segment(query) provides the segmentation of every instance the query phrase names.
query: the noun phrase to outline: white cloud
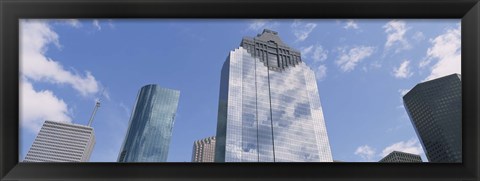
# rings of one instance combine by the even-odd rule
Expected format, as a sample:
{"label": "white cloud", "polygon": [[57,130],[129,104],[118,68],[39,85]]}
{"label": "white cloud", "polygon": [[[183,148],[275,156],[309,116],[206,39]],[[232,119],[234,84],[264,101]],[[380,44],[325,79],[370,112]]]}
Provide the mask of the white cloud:
{"label": "white cloud", "polygon": [[[100,85],[91,74],[88,70],[84,76],[65,70],[61,64],[45,56],[48,47],[53,44],[57,47],[61,47],[58,34],[51,29],[46,20],[20,20],[20,70],[21,74],[20,89],[20,116],[21,127],[34,132],[38,132],[41,126],[45,120],[49,120],[61,122],[72,122],[71,111],[68,106],[62,99],[57,97],[51,90],[44,90],[36,91],[31,81],[38,81],[59,84],[65,84],[69,85],[84,96],[90,95],[96,93]],[[77,26],[75,20],[68,20],[71,26]]]}
{"label": "white cloud", "polygon": [[80,28],[82,26],[81,22],[77,19],[64,19],[66,20],[61,20],[59,21],[63,21],[68,25],[75,28]]}
{"label": "white cloud", "polygon": [[315,62],[322,62],[326,60],[327,58],[328,51],[323,49],[324,48],[320,45],[319,45],[315,48],[315,52],[314,50],[312,57]]}
{"label": "white cloud", "polygon": [[321,63],[326,60],[328,51],[323,49],[324,48],[320,45],[311,45],[309,46],[300,48],[301,54],[303,59],[313,59],[312,66],[313,70],[315,73],[316,79],[320,81],[324,80],[327,74],[327,66]]}
{"label": "white cloud", "polygon": [[[306,59],[311,58],[316,63],[322,62],[326,60],[327,58],[328,51],[323,49],[324,48],[320,45],[309,45],[311,46],[299,48],[301,49],[300,50],[302,57]],[[312,54],[311,55],[311,56],[308,55]]]}
{"label": "white cloud", "polygon": [[344,24],[346,25],[342,28],[347,29],[359,29],[358,25],[354,20],[350,19]]}
{"label": "white cloud", "polygon": [[[403,127],[403,125],[397,125],[397,126],[387,129],[386,132],[389,133],[397,131]],[[401,108],[403,108],[402,106]]]}
{"label": "white cloud", "polygon": [[107,90],[105,90],[103,91],[101,96],[102,96],[108,100],[111,100],[110,97],[109,91]]}
{"label": "white cloud", "polygon": [[311,46],[305,47],[301,47],[300,50],[302,57],[306,58],[311,52],[313,50],[314,46],[312,44]]}
{"label": "white cloud", "polygon": [[327,67],[324,65],[321,65],[317,66],[317,67],[315,71],[316,79],[319,80],[324,80],[327,74]]}
{"label": "white cloud", "polygon": [[303,59],[313,59],[312,66],[315,73],[316,79],[320,81],[325,79],[327,72],[327,68],[324,64],[320,64],[327,59],[327,55],[328,51],[323,49],[324,48],[320,45],[311,45],[309,46],[300,48],[301,54]]}
{"label": "white cloud", "polygon": [[108,90],[106,87],[102,86],[103,88],[101,92],[98,92],[100,93],[96,95],[95,102],[98,100],[102,101],[103,100],[105,99],[109,101],[111,100],[109,91]]}
{"label": "white cloud", "polygon": [[402,50],[408,49],[411,47],[407,40],[405,38],[405,34],[408,30],[409,28],[407,27],[405,22],[400,20],[392,20],[383,26],[384,30],[385,28],[385,32],[387,35],[387,40],[385,44],[385,48],[388,49],[395,45],[397,46],[397,48],[395,52],[398,52]]}
{"label": "white cloud", "polygon": [[292,30],[297,42],[299,41],[303,41],[308,38],[310,34],[317,25],[314,23],[302,23],[301,20],[294,20],[294,21],[291,26]]}
{"label": "white cloud", "polygon": [[393,71],[394,76],[397,78],[407,78],[413,75],[413,74],[410,70],[409,65],[410,61],[408,60],[404,60],[398,68],[394,68]]}
{"label": "white cloud", "polygon": [[112,29],[116,28],[115,27],[115,26],[112,19],[109,19],[108,22],[109,27]]}
{"label": "white cloud", "polygon": [[375,149],[374,149],[367,145],[363,145],[363,146],[358,147],[354,153],[355,155],[359,155],[365,161],[373,161],[374,158],[376,153]]}
{"label": "white cloud", "polygon": [[430,40],[432,45],[427,51],[427,56],[425,60],[420,63],[420,66],[424,66],[428,65],[432,61],[437,62],[431,67],[431,72],[424,81],[430,80],[451,74],[456,73],[461,73],[461,28],[459,24],[456,28],[447,29],[445,33],[434,38]]}
{"label": "white cloud", "polygon": [[399,89],[398,92],[403,96],[407,94],[410,90],[411,89]]}
{"label": "white cloud", "polygon": [[395,108],[400,109],[402,109],[402,113],[404,113],[404,117],[406,115],[404,110],[403,97],[403,96],[407,94],[411,89],[399,89],[398,92],[402,95],[400,96],[399,97],[399,102],[400,104]]}
{"label": "white cloud", "polygon": [[249,28],[248,29],[255,31],[261,30],[266,24],[268,20],[260,19],[256,20],[253,21],[253,22],[249,24]]}
{"label": "white cloud", "polygon": [[371,69],[378,69],[382,67],[383,66],[379,63],[381,62],[376,61],[370,64],[372,65],[369,65],[373,68]]}
{"label": "white cloud", "polygon": [[344,48],[338,49],[340,50],[340,54],[338,58],[335,62],[340,67],[342,71],[347,72],[354,70],[355,66],[361,61],[366,58],[372,55],[374,51],[374,47],[368,46],[357,46],[347,50]]}
{"label": "white cloud", "polygon": [[67,104],[61,99],[55,96],[51,91],[47,90],[36,91],[30,82],[23,78],[20,82],[20,118],[22,127],[35,133],[39,131],[44,121],[48,120],[60,122],[72,122]]}
{"label": "white cloud", "polygon": [[363,66],[362,69],[364,72],[368,72],[368,68],[365,66]]}
{"label": "white cloud", "polygon": [[413,36],[412,38],[417,41],[420,41],[425,40],[425,34],[424,36],[423,32],[417,31]]}
{"label": "white cloud", "polygon": [[100,31],[101,29],[101,27],[99,23],[99,20],[95,19],[94,18],[92,25],[93,23],[93,25],[96,29]]}
{"label": "white cloud", "polygon": [[262,31],[264,29],[274,29],[280,25],[276,22],[272,22],[272,20],[268,19],[254,19],[249,25],[247,29],[248,30],[250,30],[256,32]]}
{"label": "white cloud", "polygon": [[122,101],[119,105],[123,110],[124,111],[126,116],[129,117],[130,117],[131,110],[130,112],[130,110]]}
{"label": "white cloud", "polygon": [[425,59],[419,62],[419,68],[423,68],[430,64],[432,60],[430,59]]}
{"label": "white cloud", "polygon": [[382,67],[382,66],[378,60],[376,61],[371,62],[369,65],[364,65],[362,68],[362,70],[365,72],[369,72],[367,71],[378,69]]}
{"label": "white cloud", "polygon": [[47,22],[40,20],[22,20],[20,28],[20,71],[25,77],[35,81],[42,81],[59,84],[68,84],[84,96],[96,93],[98,90],[100,85],[95,78],[90,72],[86,71],[84,76],[82,76],[64,69],[62,65],[58,62],[53,60],[45,55],[48,45],[53,44],[60,48],[60,46],[58,34],[51,29]]}
{"label": "white cloud", "polygon": [[413,154],[417,154],[419,155],[423,153],[423,151],[422,147],[417,140],[412,138],[413,139],[411,139],[407,141],[401,141],[388,146],[382,151],[381,156],[384,157],[386,156],[393,151],[399,151]]}

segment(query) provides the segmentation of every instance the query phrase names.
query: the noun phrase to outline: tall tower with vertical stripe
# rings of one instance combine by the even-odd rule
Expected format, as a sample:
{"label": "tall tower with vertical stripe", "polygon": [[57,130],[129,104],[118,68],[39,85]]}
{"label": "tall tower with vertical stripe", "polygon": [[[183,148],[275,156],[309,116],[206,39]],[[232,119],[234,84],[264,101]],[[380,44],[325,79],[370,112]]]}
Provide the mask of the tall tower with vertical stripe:
{"label": "tall tower with vertical stripe", "polygon": [[218,116],[217,127],[215,161],[220,162],[333,162],[329,142],[314,71],[307,66],[301,59],[300,52],[291,48],[283,42],[275,31],[267,30],[253,38],[247,37],[242,40],[240,47],[230,52],[222,68],[221,75]]}

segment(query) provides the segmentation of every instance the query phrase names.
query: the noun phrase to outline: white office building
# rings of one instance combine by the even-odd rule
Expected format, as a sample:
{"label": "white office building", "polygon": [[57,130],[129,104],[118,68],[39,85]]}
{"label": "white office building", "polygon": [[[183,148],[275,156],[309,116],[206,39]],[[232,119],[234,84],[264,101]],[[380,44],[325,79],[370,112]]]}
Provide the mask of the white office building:
{"label": "white office building", "polygon": [[75,124],[50,121],[46,120],[43,125],[26,156],[23,162],[88,162],[89,160],[95,144],[95,137],[93,127]]}

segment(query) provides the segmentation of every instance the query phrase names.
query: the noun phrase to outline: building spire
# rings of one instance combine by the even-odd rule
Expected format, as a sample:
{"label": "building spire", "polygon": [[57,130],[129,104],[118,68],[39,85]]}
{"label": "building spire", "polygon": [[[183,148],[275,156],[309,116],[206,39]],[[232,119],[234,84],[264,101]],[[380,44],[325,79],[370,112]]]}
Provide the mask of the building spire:
{"label": "building spire", "polygon": [[[100,106],[100,104],[101,98],[100,98],[96,100],[96,103],[92,114],[89,120],[88,125],[90,128],[93,121],[95,115],[97,111]],[[102,96],[105,90],[105,87],[102,91],[101,96]]]}

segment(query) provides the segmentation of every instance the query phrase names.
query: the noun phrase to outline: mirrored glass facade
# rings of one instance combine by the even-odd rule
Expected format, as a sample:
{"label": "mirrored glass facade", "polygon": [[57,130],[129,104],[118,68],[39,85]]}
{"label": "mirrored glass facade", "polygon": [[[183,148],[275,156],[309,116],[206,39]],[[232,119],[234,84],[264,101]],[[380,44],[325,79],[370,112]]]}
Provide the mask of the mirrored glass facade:
{"label": "mirrored glass facade", "polygon": [[166,162],[173,129],[174,121],[179,99],[180,91],[163,88],[157,85],[146,85],[139,91],[135,105],[133,109],[125,139],[118,159],[119,162]]}
{"label": "mirrored glass facade", "polygon": [[458,73],[450,75],[418,84],[403,97],[404,104],[411,121],[420,140],[429,162],[462,162],[462,102],[461,77]]}
{"label": "mirrored glass facade", "polygon": [[222,68],[220,91],[215,162],[333,162],[314,72],[301,60],[299,52],[290,48],[281,41],[276,32],[269,30],[265,30],[255,38],[244,38],[240,47],[230,52]]}

